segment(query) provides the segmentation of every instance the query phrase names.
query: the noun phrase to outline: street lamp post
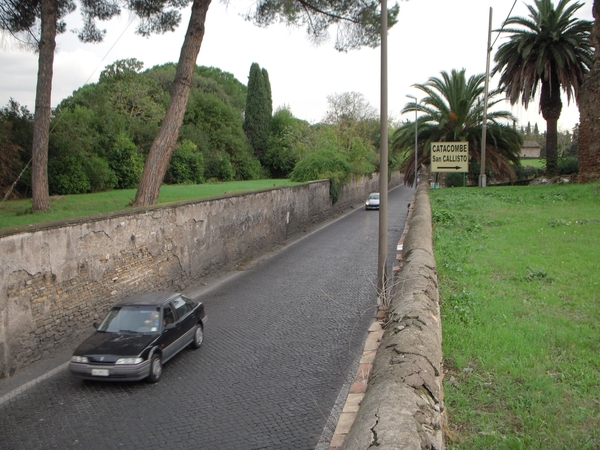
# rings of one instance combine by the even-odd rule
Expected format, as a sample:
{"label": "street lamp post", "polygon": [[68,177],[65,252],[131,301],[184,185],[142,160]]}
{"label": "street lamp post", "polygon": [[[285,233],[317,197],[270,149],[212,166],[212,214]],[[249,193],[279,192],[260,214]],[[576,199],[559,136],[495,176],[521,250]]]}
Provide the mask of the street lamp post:
{"label": "street lamp post", "polygon": [[418,131],[417,112],[417,108],[418,102],[416,97],[411,95],[407,95],[405,96],[414,100],[415,108],[415,141],[414,145],[415,161],[415,166],[414,183],[413,183],[415,190],[417,186],[418,166]]}
{"label": "street lamp post", "polygon": [[378,274],[377,283],[378,305],[382,306],[387,304],[387,271],[386,267],[387,255],[388,198],[388,108],[387,47],[388,22],[387,21],[387,0],[381,0],[381,99],[380,122],[380,174],[379,185],[380,197],[379,220],[378,253]]}
{"label": "street lamp post", "polygon": [[486,71],[485,78],[484,101],[481,148],[481,160],[479,182],[479,187],[485,188],[487,183],[485,171],[486,159],[486,147],[487,121],[488,95],[490,71],[490,55],[492,48],[491,42],[492,22],[492,9],[490,6],[489,17],[488,37],[487,48]]}

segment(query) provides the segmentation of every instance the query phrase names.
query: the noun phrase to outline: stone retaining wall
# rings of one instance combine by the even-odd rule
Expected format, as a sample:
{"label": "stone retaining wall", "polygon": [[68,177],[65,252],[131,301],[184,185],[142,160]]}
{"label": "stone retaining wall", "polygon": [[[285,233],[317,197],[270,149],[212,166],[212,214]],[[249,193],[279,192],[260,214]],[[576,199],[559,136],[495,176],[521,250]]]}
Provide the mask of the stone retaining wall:
{"label": "stone retaining wall", "polygon": [[[170,290],[181,291],[220,271],[229,269],[268,250],[278,243],[364,200],[368,193],[379,190],[379,178],[377,174],[351,182],[342,190],[338,202],[333,205],[329,193],[329,180],[319,181],[291,187],[281,187],[244,194],[135,209],[123,212],[51,223],[0,230],[0,378],[10,376],[23,367],[77,342],[83,332],[89,332],[92,321],[101,319],[112,304],[135,291]],[[391,188],[402,183],[404,177],[395,173],[389,184]]]}
{"label": "stone retaining wall", "polygon": [[417,188],[408,230],[403,242],[399,272],[395,275],[390,304],[384,324],[384,332],[376,353],[366,390],[353,423],[341,447],[348,450],[387,449],[434,449],[439,450],[444,448],[442,425],[445,418],[442,385],[442,337],[436,267],[433,251],[431,210],[429,199],[429,186],[425,182]]}

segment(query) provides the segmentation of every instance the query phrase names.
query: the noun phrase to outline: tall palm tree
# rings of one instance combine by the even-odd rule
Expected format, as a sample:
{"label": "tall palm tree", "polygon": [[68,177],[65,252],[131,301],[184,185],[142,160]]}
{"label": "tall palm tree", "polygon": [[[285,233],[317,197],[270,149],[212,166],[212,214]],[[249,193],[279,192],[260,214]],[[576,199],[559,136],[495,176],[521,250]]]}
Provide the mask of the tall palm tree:
{"label": "tall palm tree", "polygon": [[[484,103],[483,100],[485,76],[481,74],[466,78],[465,69],[459,71],[441,72],[441,78],[432,77],[424,84],[413,85],[427,95],[419,103],[412,102],[406,105],[402,112],[418,111],[422,114],[417,118],[418,165],[429,164],[430,156],[429,151],[431,142],[453,142],[464,141],[469,142],[469,162],[480,162]],[[506,111],[488,111],[486,150],[486,169],[491,179],[502,180],[509,178],[512,182],[515,178],[514,165],[519,165],[519,155],[523,140],[517,130],[500,121],[514,121],[513,115]],[[404,172],[406,185],[414,182],[414,161],[415,123],[409,121],[402,124],[392,135],[391,151],[408,154],[401,167]],[[502,99],[494,99],[501,92],[496,90],[489,93],[487,106],[491,109]],[[469,176],[475,180],[480,173],[474,173]]]}
{"label": "tall palm tree", "polygon": [[541,83],[540,109],[547,125],[546,144],[547,174],[554,177],[557,173],[557,123],[562,110],[561,89],[566,93],[568,102],[576,98],[585,75],[593,63],[590,39],[591,21],[575,19],[574,15],[584,4],[577,2],[570,4],[571,0],[560,0],[556,8],[551,0],[534,0],[535,7],[527,4],[530,13],[529,18],[515,17],[508,18],[505,25],[517,25],[522,28],[506,28],[500,31],[510,33],[509,40],[500,46],[495,56],[496,65],[491,74],[501,72],[499,87],[504,90],[509,101],[514,105],[520,98],[525,108],[536,95],[538,87]]}

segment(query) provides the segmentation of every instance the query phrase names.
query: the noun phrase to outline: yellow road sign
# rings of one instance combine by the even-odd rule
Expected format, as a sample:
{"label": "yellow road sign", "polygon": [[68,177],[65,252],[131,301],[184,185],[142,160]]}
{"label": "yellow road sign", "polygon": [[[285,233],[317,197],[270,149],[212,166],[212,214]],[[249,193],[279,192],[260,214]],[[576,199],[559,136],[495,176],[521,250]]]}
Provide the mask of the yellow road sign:
{"label": "yellow road sign", "polygon": [[431,144],[431,149],[430,153],[431,157],[431,172],[468,172],[468,142],[436,142]]}

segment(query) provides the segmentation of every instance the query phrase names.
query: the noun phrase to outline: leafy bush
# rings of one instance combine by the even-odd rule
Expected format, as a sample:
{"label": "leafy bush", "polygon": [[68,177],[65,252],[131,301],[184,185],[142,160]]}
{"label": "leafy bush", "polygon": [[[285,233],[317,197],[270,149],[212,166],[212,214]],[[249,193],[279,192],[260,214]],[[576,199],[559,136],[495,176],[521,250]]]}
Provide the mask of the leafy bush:
{"label": "leafy bush", "polygon": [[324,174],[330,181],[330,195],[332,198],[334,204],[339,198],[339,194],[343,185],[344,185],[347,180],[341,172],[332,173]]}
{"label": "leafy bush", "polygon": [[268,149],[263,158],[264,163],[272,177],[283,178],[288,176],[293,169],[299,158],[297,150],[287,142],[285,134],[277,136],[271,135],[269,139]]}
{"label": "leafy bush", "polygon": [[165,177],[166,184],[201,184],[204,180],[204,157],[193,142],[189,140],[184,140],[174,152],[168,167]]}
{"label": "leafy bush", "polygon": [[[2,197],[11,189],[13,184],[19,177],[21,171],[26,165],[30,155],[25,149],[31,149],[32,136],[33,130],[33,115],[28,111],[26,107],[22,107],[11,98],[6,107],[0,109],[0,193]],[[17,197],[26,191],[20,190],[18,185],[16,192],[14,189],[12,195]]]}
{"label": "leafy bush", "polygon": [[578,161],[577,157],[570,157],[558,158],[558,175],[570,175],[575,173],[579,173]]}
{"label": "leafy bush", "polygon": [[330,194],[336,203],[341,186],[349,180],[352,171],[352,167],[343,154],[330,149],[321,149],[309,154],[299,161],[290,175],[290,180],[298,182],[302,182],[327,178],[330,180]]}
{"label": "leafy bush", "polygon": [[113,147],[109,153],[109,167],[113,170],[117,177],[117,183],[116,187],[120,189],[127,189],[137,187],[143,170],[144,160],[142,156],[138,151],[134,143],[123,133],[119,133]]}
{"label": "leafy bush", "polygon": [[446,176],[446,186],[449,187],[462,187],[465,185],[464,174],[462,173],[448,173]]}
{"label": "leafy bush", "polygon": [[91,192],[99,192],[109,190],[113,188],[117,185],[117,177],[113,170],[110,167],[108,161],[95,155],[85,159],[84,164],[84,169],[88,178]]}
{"label": "leafy bush", "polygon": [[295,118],[290,110],[284,107],[277,110],[273,116],[271,122],[271,129],[266,153],[263,158],[263,165],[269,170],[271,175],[278,178],[290,176],[289,175],[300,158],[302,143],[305,143],[310,130],[310,125],[306,122]]}
{"label": "leafy bush", "polygon": [[237,157],[233,164],[234,174],[235,180],[253,180],[260,179],[262,174],[262,167],[259,161],[248,154],[246,155],[241,155]]}
{"label": "leafy bush", "polygon": [[[205,166],[206,171],[215,170],[219,173],[222,169],[216,168],[215,164],[228,164],[224,161],[217,163],[221,156],[214,156],[226,153],[230,156],[228,162],[233,166],[239,165],[251,155],[252,151],[242,127],[241,113],[232,106],[223,102],[215,93],[191,92],[184,120],[184,125],[180,133],[181,138],[192,140],[204,154]],[[234,170],[229,179],[217,178],[224,181],[236,178],[236,174]],[[205,173],[205,179],[214,178]],[[242,173],[248,174],[248,170],[241,170]],[[229,169],[224,172],[228,175]]]}
{"label": "leafy bush", "polygon": [[352,166],[352,173],[359,176],[366,175],[370,175],[375,172],[378,161],[377,154],[373,151],[372,146],[368,145],[361,139],[355,138],[349,143],[349,161]]}
{"label": "leafy bush", "polygon": [[91,192],[98,192],[110,190],[116,186],[118,181],[115,172],[111,169],[107,160],[95,155],[89,155],[84,152],[77,152],[69,154],[63,155],[58,154],[48,160],[48,182],[50,193],[61,195],[74,194],[83,194]]}
{"label": "leafy bush", "polygon": [[55,158],[49,161],[48,165],[49,189],[51,193],[61,195],[87,193],[91,191],[91,185],[85,169],[86,160],[80,153],[68,155],[61,159]]}
{"label": "leafy bush", "polygon": [[517,180],[526,180],[534,178],[537,178],[541,176],[545,173],[544,169],[536,167],[529,165],[523,167],[515,167],[517,178]]}
{"label": "leafy bush", "polygon": [[234,178],[234,171],[229,154],[222,152],[210,153],[205,158],[205,177],[209,180],[232,181]]}

